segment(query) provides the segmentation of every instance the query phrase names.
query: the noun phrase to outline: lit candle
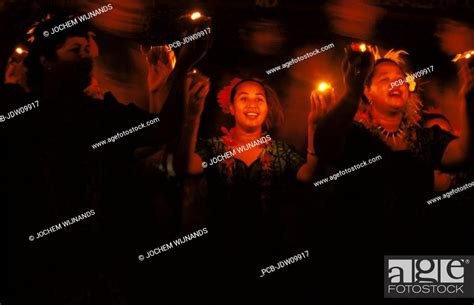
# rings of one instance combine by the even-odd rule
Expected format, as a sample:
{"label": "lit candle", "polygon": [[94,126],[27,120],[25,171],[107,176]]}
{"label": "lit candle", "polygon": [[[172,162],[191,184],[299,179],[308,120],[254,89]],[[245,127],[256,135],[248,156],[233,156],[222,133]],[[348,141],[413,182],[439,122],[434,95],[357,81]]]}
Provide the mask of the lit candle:
{"label": "lit candle", "polygon": [[330,84],[325,82],[322,82],[318,85],[317,90],[320,92],[324,92],[332,87],[331,86]]}
{"label": "lit candle", "polygon": [[192,13],[190,18],[193,20],[196,20],[202,17],[201,13],[198,11]]}
{"label": "lit candle", "polygon": [[474,50],[471,50],[467,51],[461,54],[457,54],[453,60],[451,61],[456,62],[461,59],[470,59],[474,54]]}
{"label": "lit candle", "polygon": [[367,49],[367,45],[365,43],[361,42],[362,43],[353,43],[351,46],[352,50],[356,52],[365,52]]}

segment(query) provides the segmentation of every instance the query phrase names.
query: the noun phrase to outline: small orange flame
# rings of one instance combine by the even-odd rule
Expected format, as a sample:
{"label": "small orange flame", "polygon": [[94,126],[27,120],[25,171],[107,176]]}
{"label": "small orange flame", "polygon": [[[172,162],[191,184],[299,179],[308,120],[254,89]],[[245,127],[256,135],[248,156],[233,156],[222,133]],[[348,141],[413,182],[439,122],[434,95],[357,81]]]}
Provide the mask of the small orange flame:
{"label": "small orange flame", "polygon": [[194,12],[191,14],[191,18],[192,20],[196,20],[202,17],[201,13],[197,11],[195,12]]}
{"label": "small orange flame", "polygon": [[323,92],[329,89],[330,87],[331,89],[331,85],[325,82],[321,82],[318,86],[317,90],[321,92]]}

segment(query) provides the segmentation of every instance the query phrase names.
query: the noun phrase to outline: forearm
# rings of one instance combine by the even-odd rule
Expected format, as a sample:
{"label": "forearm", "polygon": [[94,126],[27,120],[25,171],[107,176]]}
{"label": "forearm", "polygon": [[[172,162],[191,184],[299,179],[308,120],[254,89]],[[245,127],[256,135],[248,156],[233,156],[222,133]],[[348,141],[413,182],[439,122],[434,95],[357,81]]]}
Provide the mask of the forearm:
{"label": "forearm", "polygon": [[186,119],[181,130],[181,135],[177,147],[174,160],[174,166],[178,175],[194,174],[198,174],[202,172],[202,167],[196,166],[197,163],[199,163],[195,155],[196,145],[198,136],[198,132],[200,123],[200,117],[194,118]]}
{"label": "forearm", "polygon": [[314,140],[315,128],[309,126],[308,131],[308,142],[306,155],[307,155],[306,159],[306,163],[298,170],[297,175],[297,180],[304,183],[308,183],[312,182],[315,173],[317,168],[318,160],[317,156],[315,155],[313,142]]}
{"label": "forearm", "polygon": [[160,113],[160,112],[164,105],[170,93],[171,89],[171,84],[167,84],[161,88],[158,89],[153,91],[149,91],[149,112],[152,113]]}
{"label": "forearm", "polygon": [[[157,123],[146,128],[144,137],[146,141],[141,145],[154,145],[166,143],[178,136],[182,122],[185,99],[185,82],[186,72],[182,69],[175,69],[170,76],[167,87],[170,93],[165,95],[166,91],[158,90],[149,93],[151,99],[152,98],[151,104],[149,107],[150,112],[161,120]],[[163,107],[159,109],[160,99],[163,99],[166,98]],[[159,113],[155,112],[161,110]]]}
{"label": "forearm", "polygon": [[328,159],[333,161],[338,159],[341,156],[347,133],[355,115],[358,109],[359,101],[362,96],[362,90],[349,90],[342,96],[340,100],[332,110],[328,112],[326,116],[318,123],[318,127],[314,134],[314,139],[313,146],[314,150],[320,158]]}

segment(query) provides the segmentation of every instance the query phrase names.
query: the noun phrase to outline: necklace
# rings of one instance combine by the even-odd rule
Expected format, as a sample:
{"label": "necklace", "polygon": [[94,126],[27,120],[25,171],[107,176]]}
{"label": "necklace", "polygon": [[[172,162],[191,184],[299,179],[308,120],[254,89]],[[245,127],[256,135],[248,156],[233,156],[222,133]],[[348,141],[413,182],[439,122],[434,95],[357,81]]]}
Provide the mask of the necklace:
{"label": "necklace", "polygon": [[397,143],[397,139],[399,139],[406,134],[405,129],[406,125],[405,121],[402,121],[399,126],[397,130],[393,132],[387,131],[384,127],[380,125],[376,126],[376,130],[379,135],[385,136],[386,140],[390,139],[395,143]]}

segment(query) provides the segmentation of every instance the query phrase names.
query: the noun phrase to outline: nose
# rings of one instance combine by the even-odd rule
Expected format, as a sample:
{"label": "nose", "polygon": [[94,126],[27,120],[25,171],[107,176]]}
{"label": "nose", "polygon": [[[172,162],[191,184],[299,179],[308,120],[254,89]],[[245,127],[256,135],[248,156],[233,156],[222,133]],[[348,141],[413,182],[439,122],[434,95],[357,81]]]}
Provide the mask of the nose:
{"label": "nose", "polygon": [[92,58],[91,51],[91,47],[89,42],[87,42],[81,47],[81,51],[80,54],[81,58]]}
{"label": "nose", "polygon": [[247,107],[252,108],[258,108],[258,105],[257,98],[249,98],[248,101]]}

